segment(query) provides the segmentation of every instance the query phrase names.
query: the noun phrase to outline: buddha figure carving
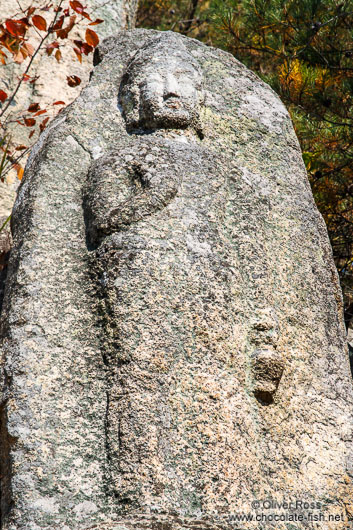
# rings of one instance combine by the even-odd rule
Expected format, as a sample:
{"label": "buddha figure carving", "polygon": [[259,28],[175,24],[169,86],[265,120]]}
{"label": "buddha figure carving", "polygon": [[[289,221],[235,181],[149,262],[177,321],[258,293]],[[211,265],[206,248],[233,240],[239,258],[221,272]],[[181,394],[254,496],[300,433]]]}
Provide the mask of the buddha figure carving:
{"label": "buddha figure carving", "polygon": [[[221,153],[214,157],[211,150],[203,146],[206,138],[202,139],[200,112],[204,99],[200,66],[182,43],[170,34],[160,36],[138,52],[129,63],[123,76],[118,99],[128,134],[128,142],[93,162],[88,175],[85,196],[88,235],[92,245],[102,304],[103,352],[109,375],[109,404],[107,412],[107,444],[110,461],[110,483],[119,506],[127,508],[147,506],[150,501],[159,506],[189,511],[194,499],[211,499],[217,485],[205,470],[205,461],[214,458],[216,431],[212,443],[200,451],[198,464],[188,452],[189,446],[203,437],[193,419],[202,412],[204,404],[193,402],[193,395],[199,386],[207,386],[210,378],[211,395],[219,396],[220,384],[234,393],[240,382],[229,372],[236,343],[233,317],[235,303],[229,296],[233,276],[240,276],[236,270],[231,273],[222,266],[233,254],[216,219],[225,213],[227,190],[226,170],[220,174],[224,161]],[[218,416],[212,420],[217,429],[226,431],[227,415],[225,403],[218,402]],[[203,475],[210,488],[209,494],[198,490],[198,477]],[[180,433],[179,423],[190,424],[190,429]],[[220,326],[224,330],[215,337],[212,330]],[[190,275],[192,269],[198,270],[196,282]],[[186,482],[192,495],[185,497],[184,491]],[[130,311],[138,298],[139,311]],[[173,462],[183,460],[183,466],[176,468]],[[171,268],[172,280],[164,275]]]}
{"label": "buddha figure carving", "polygon": [[[32,151],[12,216],[14,245],[11,254],[2,313],[2,377],[1,526],[4,530],[153,529],[191,530],[197,528],[212,530],[231,527],[233,514],[265,515],[262,503],[264,499],[321,503],[325,515],[340,516],[346,508],[352,512],[352,429],[353,391],[345,345],[345,331],[339,315],[340,295],[325,226],[316,210],[290,117],[274,92],[230,54],[178,34],[139,29],[120,33],[103,41],[96,52],[94,73],[79,97],[52,121]],[[276,520],[244,520],[244,530],[273,529]],[[305,520],[294,528],[305,530],[312,524]],[[289,518],[277,530],[294,527]]]}

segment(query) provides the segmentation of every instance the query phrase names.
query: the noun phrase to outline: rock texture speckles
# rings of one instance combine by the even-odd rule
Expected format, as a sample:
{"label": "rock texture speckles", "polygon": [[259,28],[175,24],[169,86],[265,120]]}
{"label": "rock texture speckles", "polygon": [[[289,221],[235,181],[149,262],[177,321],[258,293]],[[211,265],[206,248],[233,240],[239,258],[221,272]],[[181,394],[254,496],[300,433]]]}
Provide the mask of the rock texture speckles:
{"label": "rock texture speckles", "polygon": [[[13,220],[14,248],[10,262],[2,322],[3,351],[2,462],[2,528],[8,530],[49,530],[159,528],[174,530],[228,528],[227,515],[253,512],[252,501],[271,498],[278,502],[288,499],[322,503],[324,515],[346,515],[352,512],[352,388],[341,309],[341,297],[325,226],[315,207],[290,119],[279,99],[266,85],[228,54],[179,35],[137,29],[106,40],[98,49],[93,77],[78,99],[53,122],[33,151],[16,202]],[[262,522],[264,529],[322,529],[322,523]],[[259,522],[247,521],[240,526],[247,530],[258,530]],[[346,521],[334,526],[345,530]]]}

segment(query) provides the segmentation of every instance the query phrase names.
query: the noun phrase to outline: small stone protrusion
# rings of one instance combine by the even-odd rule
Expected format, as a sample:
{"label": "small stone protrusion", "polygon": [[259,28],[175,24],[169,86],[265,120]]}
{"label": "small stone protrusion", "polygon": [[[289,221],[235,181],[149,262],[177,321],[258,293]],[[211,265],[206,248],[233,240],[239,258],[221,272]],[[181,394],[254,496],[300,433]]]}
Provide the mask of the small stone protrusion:
{"label": "small stone protrusion", "polygon": [[272,403],[274,395],[277,389],[283,373],[285,364],[283,356],[273,349],[259,349],[254,352],[252,356],[252,368],[254,383],[253,391],[256,398],[261,402],[268,404]]}

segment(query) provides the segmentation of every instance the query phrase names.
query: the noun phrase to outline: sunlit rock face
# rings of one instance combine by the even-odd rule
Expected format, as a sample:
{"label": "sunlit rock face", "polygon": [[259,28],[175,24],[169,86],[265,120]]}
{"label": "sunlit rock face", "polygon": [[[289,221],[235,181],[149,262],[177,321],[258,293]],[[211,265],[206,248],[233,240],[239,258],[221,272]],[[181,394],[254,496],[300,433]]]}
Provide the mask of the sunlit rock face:
{"label": "sunlit rock face", "polygon": [[230,55],[174,33],[137,30],[107,39],[99,48],[90,84],[41,138],[31,156],[15,207],[12,227],[14,240],[2,316],[3,357],[2,460],[2,527],[7,530],[146,529],[234,528],[234,515],[250,514],[240,525],[245,530],[323,528],[322,517],[342,517],[335,528],[345,529],[352,507],[352,389],[342,316],[341,296],[324,223],[313,202],[298,144],[287,112],[272,90]]}

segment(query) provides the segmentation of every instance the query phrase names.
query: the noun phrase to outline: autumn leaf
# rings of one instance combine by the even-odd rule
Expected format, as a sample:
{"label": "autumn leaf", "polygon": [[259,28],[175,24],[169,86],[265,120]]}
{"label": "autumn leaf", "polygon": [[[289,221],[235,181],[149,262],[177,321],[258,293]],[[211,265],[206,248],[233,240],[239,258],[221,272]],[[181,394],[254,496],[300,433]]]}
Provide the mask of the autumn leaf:
{"label": "autumn leaf", "polygon": [[[89,55],[93,50],[93,47],[86,43],[79,40],[75,40],[74,42],[78,48],[74,48],[75,53],[81,55],[82,55],[83,52],[85,55]],[[81,59],[79,57],[79,59],[81,63]]]}
{"label": "autumn leaf", "polygon": [[19,151],[27,149],[27,146],[23,145],[20,145],[16,147],[15,150]]}
{"label": "autumn leaf", "polygon": [[56,31],[57,35],[58,38],[63,39],[61,40],[67,39],[68,35],[68,28],[64,28]]}
{"label": "autumn leaf", "polygon": [[36,124],[36,120],[32,118],[24,118],[24,122],[27,127],[32,127]]}
{"label": "autumn leaf", "polygon": [[33,130],[32,130],[29,135],[28,137],[29,139],[33,136],[35,131]]}
{"label": "autumn leaf", "polygon": [[100,19],[96,19],[96,20],[90,23],[89,25],[91,26],[100,24],[104,22],[104,20]]}
{"label": "autumn leaf", "polygon": [[28,8],[27,13],[27,17],[29,17],[34,13],[36,8],[32,6]]}
{"label": "autumn leaf", "polygon": [[0,102],[2,103],[7,99],[8,95],[4,91],[0,89]]}
{"label": "autumn leaf", "polygon": [[42,110],[41,110],[35,113],[34,115],[35,117],[43,114],[47,112],[47,111],[48,110],[44,109]]}
{"label": "autumn leaf", "polygon": [[5,25],[8,32],[12,35],[16,37],[23,37],[26,31],[26,25],[20,21],[18,20],[14,20],[8,19],[5,21]]}
{"label": "autumn leaf", "polygon": [[16,164],[15,167],[17,171],[17,178],[20,180],[22,180],[24,172],[24,168],[18,164]]}
{"label": "autumn leaf", "polygon": [[29,43],[27,42],[23,44],[23,46],[27,51],[29,56],[32,56],[33,55],[35,50],[34,51],[34,47]]}
{"label": "autumn leaf", "polygon": [[48,116],[47,118],[45,118],[42,122],[39,127],[40,127],[40,131],[43,132],[44,128],[45,129],[47,122],[48,124],[49,118]]}
{"label": "autumn leaf", "polygon": [[22,51],[18,51],[18,52],[13,58],[14,62],[18,63],[16,64],[21,64],[23,62],[24,58],[25,58],[21,52]]}
{"label": "autumn leaf", "polygon": [[47,25],[46,21],[42,16],[38,15],[34,15],[32,18],[32,21],[35,27],[41,31],[46,31],[47,29]]}
{"label": "autumn leaf", "polygon": [[20,19],[16,22],[24,24],[25,27],[28,28],[29,28],[31,24],[30,23],[28,18],[26,17],[24,17]]}
{"label": "autumn leaf", "polygon": [[82,48],[82,50],[85,55],[89,55],[89,52],[90,54],[93,50],[93,47],[87,44],[88,43],[83,43]]}
{"label": "autumn leaf", "polygon": [[58,63],[59,62],[60,62],[62,56],[60,50],[57,50],[55,53],[55,57]]}
{"label": "autumn leaf", "polygon": [[81,81],[82,80],[78,77],[74,75],[70,76],[67,76],[67,82],[70,87],[75,87],[79,85],[80,85]]}
{"label": "autumn leaf", "polygon": [[34,103],[30,104],[27,110],[30,112],[37,112],[40,108],[40,104],[38,103]]}
{"label": "autumn leaf", "polygon": [[82,4],[77,0],[73,0],[69,2],[71,8],[75,11],[81,15],[84,10],[84,8]]}
{"label": "autumn leaf", "polygon": [[67,27],[67,31],[70,32],[74,26],[75,24],[76,19],[76,15],[72,15],[74,16],[70,16],[70,18],[69,23]]}
{"label": "autumn leaf", "polygon": [[52,53],[54,49],[58,49],[59,47],[59,43],[57,41],[53,41],[53,42],[47,45],[46,48],[46,52],[49,57]]}
{"label": "autumn leaf", "polygon": [[20,53],[21,53],[24,59],[26,59],[28,56],[28,52],[24,46],[23,45],[20,49]]}
{"label": "autumn leaf", "polygon": [[6,60],[7,56],[1,49],[0,52],[0,62],[4,65],[6,64]]}
{"label": "autumn leaf", "polygon": [[54,105],[65,105],[65,102],[63,101],[57,101],[52,104]]}
{"label": "autumn leaf", "polygon": [[82,55],[79,49],[75,48],[74,47],[74,51],[80,63],[82,63]]}
{"label": "autumn leaf", "polygon": [[83,10],[85,9],[84,6],[77,0],[73,0],[69,2],[71,8],[76,12],[89,20],[91,20],[90,16]]}
{"label": "autumn leaf", "polygon": [[87,27],[85,35],[85,39],[88,44],[94,48],[95,47],[99,44],[99,38],[97,34],[92,30],[88,28]]}
{"label": "autumn leaf", "polygon": [[64,22],[64,18],[66,17],[62,16],[61,16],[57,22],[55,24],[52,29],[54,31],[60,30],[62,27]]}

